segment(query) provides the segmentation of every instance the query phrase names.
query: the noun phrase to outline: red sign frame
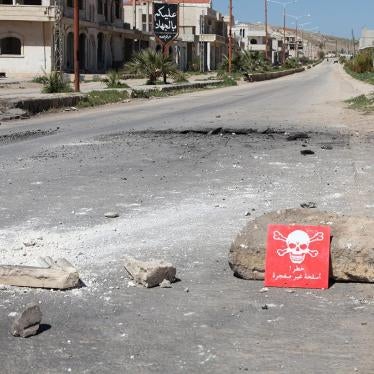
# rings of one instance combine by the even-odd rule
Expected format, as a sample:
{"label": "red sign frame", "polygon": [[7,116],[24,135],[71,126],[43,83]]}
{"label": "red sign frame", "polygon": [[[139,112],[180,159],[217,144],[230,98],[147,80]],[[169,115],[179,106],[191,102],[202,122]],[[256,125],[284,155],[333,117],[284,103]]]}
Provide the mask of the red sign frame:
{"label": "red sign frame", "polygon": [[268,226],[265,273],[265,286],[272,287],[304,288],[327,289],[329,285],[330,243],[330,226],[324,226],[284,225],[275,225],[273,224]]}

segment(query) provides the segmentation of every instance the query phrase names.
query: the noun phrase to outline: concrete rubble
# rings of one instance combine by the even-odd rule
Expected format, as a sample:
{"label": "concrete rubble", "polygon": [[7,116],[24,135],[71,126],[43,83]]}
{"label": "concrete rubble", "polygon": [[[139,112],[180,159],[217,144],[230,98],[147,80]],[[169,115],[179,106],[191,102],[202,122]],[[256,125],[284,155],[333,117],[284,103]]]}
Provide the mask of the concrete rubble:
{"label": "concrete rubble", "polygon": [[42,313],[38,304],[34,303],[32,304],[28,304],[25,309],[22,313],[17,315],[11,326],[10,332],[13,336],[26,338],[37,334],[39,329],[42,318]]}
{"label": "concrete rubble", "polygon": [[256,280],[263,280],[265,271],[265,259],[267,230],[268,224],[294,224],[317,225],[329,225],[331,229],[331,266],[330,277],[337,281],[366,282],[374,282],[374,239],[372,235],[374,231],[374,220],[369,218],[338,215],[309,209],[289,209],[265,214],[248,223],[235,239],[229,251],[229,264],[235,275],[243,279]]}
{"label": "concrete rubble", "polygon": [[115,212],[107,212],[103,215],[107,218],[117,218],[119,217],[119,213]]}
{"label": "concrete rubble", "polygon": [[74,266],[64,258],[58,259],[55,261],[50,257],[45,257],[38,260],[40,267],[9,265],[0,265],[0,284],[6,285],[37,288],[62,289],[68,289],[76,287],[79,285],[80,280],[78,272]]}
{"label": "concrete rubble", "polygon": [[160,288],[172,288],[172,285],[170,281],[165,279],[160,283]]}
{"label": "concrete rubble", "polygon": [[158,286],[161,284],[165,285],[165,280],[171,283],[175,282],[176,278],[176,268],[170,263],[160,260],[141,261],[131,257],[125,257],[124,260],[125,269],[133,280],[137,283],[142,285],[145,287],[150,288]]}

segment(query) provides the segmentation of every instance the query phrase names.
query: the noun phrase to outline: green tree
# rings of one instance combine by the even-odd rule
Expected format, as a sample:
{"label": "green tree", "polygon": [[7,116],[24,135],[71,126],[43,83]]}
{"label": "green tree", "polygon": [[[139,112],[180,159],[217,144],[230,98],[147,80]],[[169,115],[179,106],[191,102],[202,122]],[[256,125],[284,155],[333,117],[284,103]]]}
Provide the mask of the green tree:
{"label": "green tree", "polygon": [[325,55],[325,52],[323,50],[319,50],[318,53],[318,57],[320,60],[324,59]]}
{"label": "green tree", "polygon": [[163,77],[164,83],[167,83],[167,76],[174,76],[179,73],[177,67],[173,62],[170,57],[166,56],[159,52],[148,49],[138,52],[129,63],[124,67],[133,73],[145,75],[148,79],[147,84],[156,84],[158,77]]}

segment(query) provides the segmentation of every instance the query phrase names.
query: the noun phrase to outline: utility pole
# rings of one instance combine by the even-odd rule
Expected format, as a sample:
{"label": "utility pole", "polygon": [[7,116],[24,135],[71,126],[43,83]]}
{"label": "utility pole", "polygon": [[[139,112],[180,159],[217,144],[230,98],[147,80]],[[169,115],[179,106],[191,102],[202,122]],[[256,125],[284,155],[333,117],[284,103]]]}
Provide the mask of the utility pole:
{"label": "utility pole", "polygon": [[136,25],[137,27],[136,22],[137,24],[136,19],[136,1],[138,0],[133,0],[133,4],[132,2],[133,8],[133,30],[136,30]]}
{"label": "utility pole", "polygon": [[74,84],[75,92],[79,92],[80,91],[80,87],[79,56],[79,2],[78,0],[74,0],[74,12],[73,16],[74,30]]}
{"label": "utility pole", "polygon": [[233,56],[232,29],[232,23],[233,11],[232,0],[229,0],[229,49],[228,54],[229,74],[233,73],[232,72],[232,60]]}
{"label": "utility pole", "polygon": [[356,47],[354,31],[352,28],[352,35],[353,51],[353,56],[357,55],[356,54]]}
{"label": "utility pole", "polygon": [[282,55],[283,53],[282,60],[283,64],[285,63],[286,57],[286,7],[289,5],[294,4],[299,0],[292,0],[287,2],[283,2],[275,0],[267,0],[268,2],[280,5],[283,7],[283,42]]}
{"label": "utility pole", "polygon": [[298,59],[298,19],[296,19],[296,30],[295,45],[295,55],[297,61]]}
{"label": "utility pole", "polygon": [[286,58],[286,7],[287,6],[283,5],[283,52],[283,56],[282,60],[283,64],[285,64]]}
{"label": "utility pole", "polygon": [[268,59],[268,46],[269,42],[268,37],[268,0],[264,0],[264,4],[265,10],[264,8],[265,14],[265,57],[267,61]]}

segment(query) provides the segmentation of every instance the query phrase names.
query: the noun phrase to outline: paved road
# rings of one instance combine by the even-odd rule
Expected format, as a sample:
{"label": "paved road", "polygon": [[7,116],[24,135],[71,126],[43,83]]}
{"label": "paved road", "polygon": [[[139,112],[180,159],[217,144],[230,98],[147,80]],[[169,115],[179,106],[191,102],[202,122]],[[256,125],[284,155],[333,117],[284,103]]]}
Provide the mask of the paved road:
{"label": "paved road", "polygon": [[[246,221],[271,210],[297,206],[304,201],[315,201],[320,208],[336,212],[373,215],[374,200],[373,145],[374,139],[369,125],[359,116],[346,111],[340,101],[368,89],[344,76],[337,65],[324,64],[305,73],[274,81],[149,101],[134,102],[79,112],[48,115],[0,126],[0,167],[3,177],[0,181],[0,259],[1,263],[32,264],[39,255],[63,256],[78,266],[86,287],[66,292],[9,288],[0,290],[0,351],[1,373],[118,373],[221,373],[244,372],[277,373],[353,373],[373,373],[374,365],[370,355],[374,347],[374,293],[372,285],[336,284],[327,291],[298,291],[291,293],[277,288],[261,294],[262,283],[235,279],[227,266],[227,254],[231,241]],[[125,253],[145,259],[151,257],[164,258],[176,264],[180,280],[172,289],[145,289],[129,287],[120,259]],[[49,329],[26,341],[8,335],[8,314],[35,300],[40,301]],[[285,133],[306,130],[311,139],[288,142]],[[221,135],[207,135],[204,128],[232,128]],[[120,217],[114,220],[104,219],[104,212],[118,210]],[[22,242],[34,238],[38,244],[25,248]],[[301,156],[301,149],[313,149],[314,156]]]}

